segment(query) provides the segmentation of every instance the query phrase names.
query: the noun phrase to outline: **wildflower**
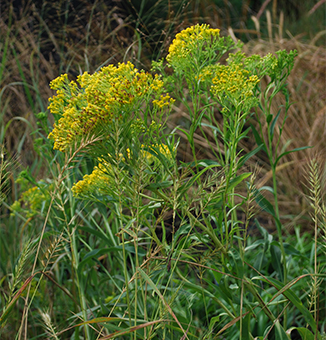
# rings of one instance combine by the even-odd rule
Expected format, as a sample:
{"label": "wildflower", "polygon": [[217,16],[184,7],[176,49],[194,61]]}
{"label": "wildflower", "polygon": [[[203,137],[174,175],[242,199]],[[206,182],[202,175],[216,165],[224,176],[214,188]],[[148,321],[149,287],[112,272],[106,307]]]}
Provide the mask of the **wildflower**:
{"label": "wildflower", "polygon": [[186,29],[177,34],[169,48],[169,53],[166,59],[170,65],[175,71],[178,74],[187,74],[191,77],[197,77],[197,80],[201,69],[205,66],[215,64],[220,58],[220,57],[230,49],[240,47],[240,43],[234,43],[230,37],[224,38],[219,36],[220,29],[212,29],[206,24],[201,25],[197,24]]}
{"label": "wildflower", "polygon": [[215,72],[215,76],[212,80],[213,84],[212,91],[219,96],[221,92],[235,94],[241,99],[245,97],[252,96],[253,94],[252,90],[256,85],[259,81],[258,76],[254,75],[249,76],[249,71],[237,65],[232,64],[231,66],[220,65],[217,66]]}
{"label": "wildflower", "polygon": [[159,100],[153,100],[153,104],[157,105],[160,109],[167,107],[174,103],[175,100],[171,98],[167,93],[164,97],[164,95],[161,95]]}
{"label": "wildflower", "polygon": [[50,88],[54,90],[59,90],[68,82],[68,78],[67,74],[63,74],[58,77],[50,82]]}
{"label": "wildflower", "polygon": [[112,168],[110,164],[104,163],[99,163],[99,165],[94,168],[93,172],[89,175],[85,174],[82,180],[74,184],[72,188],[73,195],[76,197],[80,196],[95,195],[106,195],[114,185]]}
{"label": "wildflower", "polygon": [[79,138],[98,133],[104,128],[109,131],[113,121],[130,122],[139,111],[143,103],[147,103],[154,98],[159,108],[163,108],[169,105],[173,101],[167,94],[163,96],[164,91],[163,82],[158,76],[153,77],[152,75],[144,71],[140,71],[134,67],[134,65],[129,62],[125,64],[123,63],[117,66],[111,65],[104,67],[98,72],[91,75],[87,73],[77,77],[77,83],[73,81],[69,83],[66,75],[63,75],[51,82],[51,87],[57,91],[57,95],[50,99],[49,110],[55,115],[59,116],[53,130],[48,137],[54,141],[54,149],[64,151],[75,142]]}
{"label": "wildflower", "polygon": [[[74,184],[72,188],[73,195],[77,197],[98,196],[109,195],[113,193],[116,187],[115,178],[117,171],[116,166],[107,162],[102,159],[99,159],[99,164],[94,169],[90,175],[86,174],[81,181]],[[134,158],[134,160],[140,167],[145,163],[148,167],[154,163],[157,167],[161,164],[158,158],[159,154],[167,159],[172,159],[172,155],[168,146],[163,144],[155,145],[154,144],[148,147],[141,145],[141,149],[138,153],[136,157],[131,150],[127,147],[126,160],[121,153],[119,156],[119,161],[125,162]],[[120,173],[127,178],[129,175],[126,170],[119,169]]]}
{"label": "wildflower", "polygon": [[254,90],[259,80],[258,75],[251,75],[249,71],[245,69],[243,64],[232,63],[229,65],[216,65],[214,72],[214,76],[212,80],[211,92],[224,106],[229,107],[228,102],[239,110],[244,111],[248,111],[252,107],[258,104],[258,98],[254,94]]}
{"label": "wildflower", "polygon": [[33,217],[43,211],[49,202],[50,198],[48,185],[42,183],[38,183],[38,185],[30,188],[23,192],[19,200],[14,202],[11,207],[12,213],[19,212],[25,212],[27,218]]}
{"label": "wildflower", "polygon": [[147,151],[145,154],[148,161],[151,162],[154,158],[152,152],[153,153],[156,155],[160,154],[169,159],[173,158],[172,157],[172,155],[168,145],[162,144],[158,144],[160,145],[153,145],[149,147],[149,149],[152,153],[151,153]]}

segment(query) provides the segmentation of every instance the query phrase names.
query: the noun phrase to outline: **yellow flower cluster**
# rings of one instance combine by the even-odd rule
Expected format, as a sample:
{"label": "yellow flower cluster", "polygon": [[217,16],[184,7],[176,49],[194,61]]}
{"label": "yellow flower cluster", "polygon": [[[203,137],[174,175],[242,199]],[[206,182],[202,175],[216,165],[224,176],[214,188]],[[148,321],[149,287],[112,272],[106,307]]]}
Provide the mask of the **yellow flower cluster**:
{"label": "yellow flower cluster", "polygon": [[225,94],[239,101],[242,101],[253,96],[253,90],[259,81],[258,77],[254,75],[249,76],[249,72],[245,69],[239,64],[232,64],[227,66],[223,65],[217,65],[215,69],[215,76],[212,80],[213,84],[214,84],[211,88],[213,94],[217,96],[221,96]]}
{"label": "yellow flower cluster", "polygon": [[186,29],[177,34],[175,38],[169,48],[169,53],[166,59],[171,65],[179,60],[188,58],[190,53],[197,49],[200,44],[206,43],[210,45],[212,42],[212,38],[219,38],[220,29],[212,29],[206,24],[201,25],[197,24]]}
{"label": "yellow flower cluster", "polygon": [[[151,151],[149,151],[145,150],[146,146],[142,144],[141,149],[142,147],[141,153],[141,157],[146,160],[146,162],[150,164],[156,161],[158,159],[153,154],[157,155],[160,154],[167,158],[172,158],[172,156],[170,150],[168,146],[164,144],[160,144],[158,145],[153,144],[146,148]],[[131,156],[130,151],[131,150],[127,149],[129,159]]]}
{"label": "yellow flower cluster", "polygon": [[201,71],[198,76],[195,76],[195,78],[198,82],[198,80],[203,81],[207,81],[205,80],[211,81],[214,76],[216,69],[216,65],[209,65],[205,67],[204,67]]}
{"label": "yellow flower cluster", "polygon": [[[159,144],[161,145],[152,145],[149,149],[157,155],[158,154],[160,154],[170,159],[172,158],[172,155],[168,146],[164,144]],[[151,163],[157,160],[157,158],[151,153],[147,151],[144,151],[144,155],[147,161],[147,162]]]}
{"label": "yellow flower cluster", "polygon": [[114,186],[113,185],[112,177],[113,175],[112,171],[110,171],[111,165],[104,163],[103,164],[99,163],[99,165],[94,168],[93,172],[89,175],[84,175],[83,179],[75,184],[72,188],[73,195],[76,197],[86,195],[92,194],[99,195],[107,194],[110,187]]}
{"label": "yellow flower cluster", "polygon": [[[115,185],[114,182],[114,178],[115,174],[114,167],[110,164],[106,162],[99,158],[99,164],[94,168],[93,172],[89,175],[84,175],[83,180],[78,182],[73,185],[72,190],[74,196],[79,197],[93,195],[99,196],[103,195],[107,195],[114,190]],[[144,159],[148,164],[152,164],[152,163],[157,161],[157,157],[154,156],[153,153],[157,155],[159,153],[167,158],[172,158],[172,156],[168,146],[163,144],[158,145],[153,145],[148,148],[152,152],[146,151],[144,145],[141,146],[142,150],[138,156],[138,160]],[[132,156],[130,149],[127,149],[127,156],[130,160]],[[123,155],[122,157],[121,153],[118,157],[124,161]]]}
{"label": "yellow flower cluster", "polygon": [[68,78],[67,74],[63,74],[58,77],[50,82],[50,88],[54,90],[60,90],[64,85],[68,83]]}
{"label": "yellow flower cluster", "polygon": [[44,185],[40,184],[39,186],[34,186],[22,193],[21,198],[13,203],[11,207],[12,212],[20,212],[24,211],[26,213],[26,217],[29,218],[34,216],[40,213],[46,206],[49,201],[50,197],[48,193],[49,188]]}
{"label": "yellow flower cluster", "polygon": [[[219,29],[210,28],[210,26],[206,24],[201,25],[197,24],[186,29],[177,34],[169,48],[169,52],[166,58],[168,65],[173,68],[174,72],[177,77],[184,76],[185,79],[189,87],[190,92],[198,90],[198,84],[202,81],[204,76],[207,78],[209,74],[203,74],[203,70],[208,71],[207,67],[211,67],[217,64],[223,55],[232,50],[241,48],[243,44],[239,41],[237,42],[233,41],[231,37],[221,37]],[[153,68],[158,70],[162,69],[162,62],[157,63],[153,63]]]}
{"label": "yellow flower cluster", "polygon": [[164,95],[161,95],[159,100],[153,100],[153,104],[158,106],[161,110],[162,109],[166,107],[169,107],[171,105],[175,102],[175,100],[171,98],[167,93],[164,97]]}
{"label": "yellow flower cluster", "polygon": [[91,133],[96,133],[98,129],[109,126],[112,119],[123,121],[130,121],[134,112],[138,111],[144,102],[148,103],[153,97],[158,106],[161,108],[171,104],[172,100],[168,95],[162,97],[164,82],[157,76],[154,77],[145,71],[136,69],[132,63],[129,62],[125,64],[121,63],[117,66],[111,65],[102,68],[99,72],[92,74],[85,73],[77,78],[77,83],[73,81],[68,83],[67,75],[63,75],[51,82],[50,86],[57,91],[57,95],[50,99],[50,103],[49,108],[52,113],[61,117],[55,125],[53,131],[47,136],[55,142],[54,148],[64,152],[78,137],[86,136]]}

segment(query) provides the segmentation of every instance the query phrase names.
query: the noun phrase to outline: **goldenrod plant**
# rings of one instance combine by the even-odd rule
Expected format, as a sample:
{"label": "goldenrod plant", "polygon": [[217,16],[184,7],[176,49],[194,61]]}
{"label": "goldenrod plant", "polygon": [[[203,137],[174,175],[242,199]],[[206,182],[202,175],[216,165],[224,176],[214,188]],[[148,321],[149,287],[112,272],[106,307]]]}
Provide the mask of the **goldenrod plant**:
{"label": "goldenrod plant", "polygon": [[[279,150],[279,143],[289,110],[290,100],[286,85],[297,55],[296,51],[280,51],[274,54],[246,56],[242,51],[242,44],[220,34],[220,30],[197,24],[178,33],[169,48],[166,58],[152,64],[152,73],[137,69],[131,62],[105,66],[93,74],[85,72],[72,81],[66,73],[53,80],[49,85],[56,93],[50,99],[49,109],[56,121],[47,141],[53,148],[46,157],[53,172],[52,180],[37,182],[25,174],[31,186],[12,207],[13,212],[30,218],[41,217],[35,261],[30,275],[15,296],[10,295],[7,306],[24,294],[24,305],[19,338],[28,338],[31,309],[40,302],[35,292],[45,280],[59,288],[71,313],[65,325],[56,323],[58,307],[45,312],[40,309],[47,336],[90,339],[290,339],[290,333],[298,332],[305,339],[322,339],[323,332],[318,313],[310,313],[317,305],[317,290],[325,276],[319,273],[315,264],[309,272],[307,251],[286,242],[280,217],[276,173],[280,158],[292,152],[306,149]],[[258,153],[265,153],[272,169],[273,187],[255,188],[255,172],[249,170],[248,161]],[[172,130],[168,128],[168,122],[176,107],[183,107],[190,120]],[[191,150],[192,160],[184,163],[177,153],[180,143],[176,131],[185,136]],[[275,224],[277,235],[271,233],[263,227],[256,215],[259,208],[269,213]],[[193,138],[200,132],[213,158],[201,159]],[[271,104],[277,94],[285,97],[285,106],[272,113]],[[249,151],[243,149],[240,141],[250,138],[256,141],[256,147]],[[304,290],[308,282],[313,286],[313,304],[310,304]],[[262,236],[253,242],[248,230],[255,226]],[[293,271],[295,260],[307,267],[307,272]],[[51,257],[42,253],[42,242],[49,245]],[[4,328],[9,314],[5,308],[0,320]],[[313,259],[325,251],[315,246]],[[271,192],[274,200],[269,202],[263,191]],[[30,282],[36,280],[38,284],[31,289]]]}

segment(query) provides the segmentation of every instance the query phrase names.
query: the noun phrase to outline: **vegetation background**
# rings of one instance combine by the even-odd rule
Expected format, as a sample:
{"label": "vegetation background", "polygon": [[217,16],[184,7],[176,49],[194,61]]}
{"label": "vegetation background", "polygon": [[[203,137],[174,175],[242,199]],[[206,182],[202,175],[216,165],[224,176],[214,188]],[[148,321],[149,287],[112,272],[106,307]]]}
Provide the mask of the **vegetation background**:
{"label": "vegetation background", "polygon": [[[324,174],[326,138],[326,2],[310,0],[305,1],[285,0],[227,0],[176,1],[172,0],[80,1],[12,1],[0,2],[0,141],[2,172],[0,227],[1,248],[0,287],[2,293],[7,296],[9,288],[6,281],[14,269],[22,249],[20,243],[26,225],[11,217],[9,206],[20,196],[21,186],[14,181],[18,173],[26,168],[36,181],[47,176],[47,169],[40,144],[54,120],[51,115],[43,127],[39,114],[47,111],[48,100],[53,94],[49,87],[49,82],[64,72],[72,79],[84,71],[94,72],[104,65],[126,61],[130,61],[140,68],[150,70],[152,60],[158,60],[165,56],[174,36],[183,29],[197,23],[206,23],[215,28],[220,28],[222,35],[228,35],[245,43],[244,50],[248,55],[256,53],[262,55],[282,49],[291,50],[296,48],[299,53],[294,68],[288,80],[288,87],[293,102],[281,141],[282,146],[289,146],[293,149],[309,145],[312,149],[290,154],[283,158],[277,174],[280,196],[280,212],[286,235],[295,235],[295,226],[300,226],[300,239],[312,243],[313,223],[309,217],[309,204],[306,197],[308,191],[305,174],[310,159],[316,155],[319,160],[323,180]],[[258,188],[271,182],[271,169],[263,155],[259,153],[251,159],[251,166],[257,168]],[[175,108],[168,121],[168,127],[172,130],[188,118],[181,105]],[[212,159],[204,138],[199,133],[194,135],[198,158]],[[184,135],[180,132],[181,142],[178,151],[178,159],[185,161],[191,161],[191,151]],[[262,212],[259,218],[267,230],[273,231],[273,220]],[[20,322],[19,309],[11,321],[15,331]],[[253,149],[253,140],[244,140],[242,146],[248,152]],[[7,329],[7,334],[1,335],[3,339],[13,339],[14,335]],[[14,160],[14,166],[5,169],[5,160]],[[0,305],[4,306],[4,298],[0,298]],[[325,292],[321,301],[325,304]],[[322,190],[325,184],[321,181]]]}

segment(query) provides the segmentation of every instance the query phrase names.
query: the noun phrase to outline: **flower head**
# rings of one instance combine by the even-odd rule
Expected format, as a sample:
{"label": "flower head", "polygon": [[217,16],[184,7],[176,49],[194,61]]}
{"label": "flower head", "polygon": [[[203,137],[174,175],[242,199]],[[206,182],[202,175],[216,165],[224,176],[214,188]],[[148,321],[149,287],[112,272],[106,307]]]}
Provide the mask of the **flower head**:
{"label": "flower head", "polygon": [[11,207],[12,213],[19,212],[25,212],[27,218],[29,218],[39,214],[48,206],[50,198],[49,190],[52,187],[47,184],[39,182],[41,183],[37,183],[37,186],[34,186],[23,192],[19,200],[14,202]]}
{"label": "flower head", "polygon": [[203,67],[216,63],[224,53],[231,49],[239,46],[239,44],[233,42],[233,41],[230,37],[224,38],[219,36],[220,29],[212,29],[206,24],[201,25],[197,24],[186,29],[177,34],[169,48],[169,53],[166,59],[172,68],[179,74],[186,73],[193,77],[193,75],[198,76],[198,74]]}
{"label": "flower head", "polygon": [[235,64],[229,65],[218,65],[215,70],[215,76],[212,80],[213,84],[214,84],[211,89],[214,94],[218,96],[225,94],[230,95],[236,98],[240,101],[253,96],[253,90],[256,85],[259,81],[258,77],[255,75],[250,75],[249,71],[248,71],[239,65]]}
{"label": "flower head", "polygon": [[54,148],[59,150],[64,151],[77,140],[90,134],[97,134],[103,127],[108,131],[113,121],[126,122],[130,122],[138,114],[143,103],[149,103],[150,100],[156,100],[159,108],[165,107],[171,103],[171,99],[167,94],[162,97],[164,92],[163,81],[157,76],[154,77],[150,74],[144,71],[140,71],[133,66],[129,61],[127,64],[122,63],[117,66],[111,65],[102,68],[99,72],[92,74],[85,73],[77,78],[77,83],[73,81],[69,83],[66,75],[61,76],[51,82],[50,86],[57,91],[57,95],[50,99],[50,103],[49,108],[52,113],[59,116],[59,120],[55,123],[53,131],[47,136],[54,141]]}
{"label": "flower head", "polygon": [[[86,174],[81,181],[74,184],[72,188],[73,195],[76,197],[99,196],[110,195],[116,190],[115,178],[118,171],[123,177],[127,178],[131,175],[126,171],[114,165],[114,162],[110,163],[107,162],[102,159],[99,159],[99,164],[95,167],[90,175]],[[157,145],[152,145],[148,147],[141,145],[141,148],[137,155],[132,152],[129,148],[126,151],[125,159],[122,154],[118,155],[118,159],[119,163],[132,160],[138,163],[138,166],[150,168],[153,170],[153,164],[154,168],[160,166],[160,162],[159,157],[162,156],[169,160],[172,160],[172,155],[168,146],[164,144]]]}
{"label": "flower head", "polygon": [[84,175],[83,180],[80,181],[74,184],[72,188],[73,195],[76,197],[81,196],[94,195],[98,196],[99,195],[105,195],[109,192],[111,187],[114,187],[114,183],[112,169],[111,165],[107,164],[108,163],[103,162],[94,168],[93,172],[89,176],[88,174]]}
{"label": "flower head", "polygon": [[200,25],[197,24],[186,29],[177,34],[175,38],[169,48],[169,53],[166,59],[171,65],[176,66],[185,62],[189,62],[192,58],[192,61],[197,62],[197,60],[193,60],[196,56],[198,49],[208,48],[212,43],[212,39],[215,40],[219,38],[219,29],[210,29],[208,24]]}

